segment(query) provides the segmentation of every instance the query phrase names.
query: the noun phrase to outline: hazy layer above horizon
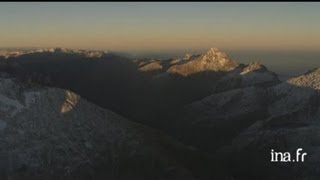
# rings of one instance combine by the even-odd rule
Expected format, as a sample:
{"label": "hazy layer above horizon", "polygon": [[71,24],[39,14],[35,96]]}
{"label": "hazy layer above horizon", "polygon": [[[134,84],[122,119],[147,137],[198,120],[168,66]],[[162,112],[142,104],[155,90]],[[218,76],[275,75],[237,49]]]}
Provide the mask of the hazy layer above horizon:
{"label": "hazy layer above horizon", "polygon": [[243,2],[239,3],[233,2],[226,3],[220,2],[187,2],[175,3],[165,2],[161,3],[141,2],[77,2],[73,3],[67,2],[0,2],[0,47],[56,47],[104,49],[136,53],[149,52],[201,50],[211,47],[227,48],[237,50],[245,49],[264,50],[318,50],[320,46],[320,25],[317,20],[320,15],[320,2],[290,2],[286,3],[268,2],[261,3],[251,2]]}

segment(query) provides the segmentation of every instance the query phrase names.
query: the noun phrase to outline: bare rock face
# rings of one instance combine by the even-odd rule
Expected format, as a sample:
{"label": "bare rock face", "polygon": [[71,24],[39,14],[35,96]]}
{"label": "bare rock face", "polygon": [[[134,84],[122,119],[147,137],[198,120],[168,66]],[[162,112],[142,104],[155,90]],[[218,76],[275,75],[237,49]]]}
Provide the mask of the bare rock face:
{"label": "bare rock face", "polygon": [[171,67],[167,70],[168,73],[181,75],[182,76],[187,76],[198,73],[209,71],[221,71],[225,72],[230,71],[237,67],[238,65],[239,64],[229,58],[226,54],[226,53],[222,52],[216,48],[211,48],[207,53],[193,60],[191,60],[183,64],[179,65],[175,65]]}
{"label": "bare rock face", "polygon": [[[83,99],[78,95],[70,91],[56,88],[50,88],[25,84],[10,78],[0,78],[0,179],[7,179],[162,179],[195,179],[196,175],[188,169],[198,163],[194,161],[184,161],[185,157],[184,152],[191,156],[197,154],[159,132],[150,128],[131,122],[116,114],[93,104]],[[200,177],[206,174],[198,172]]]}

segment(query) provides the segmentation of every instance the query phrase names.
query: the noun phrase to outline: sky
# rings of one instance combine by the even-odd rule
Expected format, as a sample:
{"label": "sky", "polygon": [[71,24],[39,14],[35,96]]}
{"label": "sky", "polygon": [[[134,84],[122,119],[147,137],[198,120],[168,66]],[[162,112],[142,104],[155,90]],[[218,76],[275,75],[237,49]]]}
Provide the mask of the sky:
{"label": "sky", "polygon": [[274,50],[318,50],[320,46],[320,2],[235,2],[112,2],[0,2],[0,47],[54,47],[100,49],[133,52],[148,51],[153,52],[182,50],[207,49],[211,47],[217,47],[223,49],[232,49],[239,50],[243,49]]}

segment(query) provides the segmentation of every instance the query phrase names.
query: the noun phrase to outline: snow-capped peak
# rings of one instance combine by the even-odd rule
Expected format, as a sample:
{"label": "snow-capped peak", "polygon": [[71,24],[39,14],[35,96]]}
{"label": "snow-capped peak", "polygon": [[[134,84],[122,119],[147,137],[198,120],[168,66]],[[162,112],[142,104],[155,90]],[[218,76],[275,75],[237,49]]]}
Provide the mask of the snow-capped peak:
{"label": "snow-capped peak", "polygon": [[318,68],[314,70],[308,72],[304,75],[290,79],[287,82],[290,84],[297,86],[305,87],[317,90],[320,90],[320,68]]}
{"label": "snow-capped peak", "polygon": [[210,48],[204,55],[200,57],[200,60],[204,62],[205,63],[209,63],[214,62],[218,63],[223,66],[224,65],[231,61],[227,54],[221,51],[217,48]]}
{"label": "snow-capped peak", "polygon": [[189,76],[187,75],[208,71],[223,71],[225,72],[230,71],[234,69],[239,66],[239,64],[228,57],[226,53],[222,52],[217,48],[211,48],[203,55],[199,56],[194,59],[189,60],[189,61],[183,64],[175,65],[171,67],[166,71],[173,74],[179,74],[183,76]]}

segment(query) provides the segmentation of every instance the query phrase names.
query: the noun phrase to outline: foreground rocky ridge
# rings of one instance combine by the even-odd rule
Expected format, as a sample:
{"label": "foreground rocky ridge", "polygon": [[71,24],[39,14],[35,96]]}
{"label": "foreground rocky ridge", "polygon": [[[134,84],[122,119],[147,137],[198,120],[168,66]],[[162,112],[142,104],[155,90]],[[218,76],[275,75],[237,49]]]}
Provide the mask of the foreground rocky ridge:
{"label": "foreground rocky ridge", "polygon": [[0,79],[0,174],[1,179],[103,179],[107,178],[118,179],[208,179],[219,176],[218,172],[212,174],[205,167],[215,168],[209,164],[203,165],[206,160],[199,152],[189,149],[181,144],[172,140],[167,136],[153,129],[129,121],[119,115],[88,102],[73,92],[61,89],[44,87],[37,85],[25,84],[11,78],[1,78]]}

